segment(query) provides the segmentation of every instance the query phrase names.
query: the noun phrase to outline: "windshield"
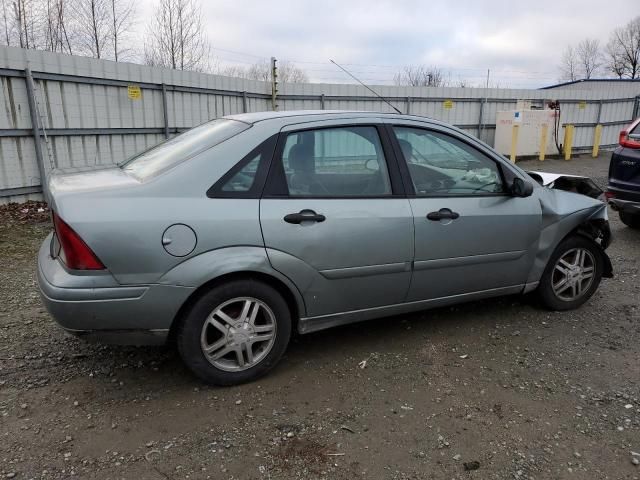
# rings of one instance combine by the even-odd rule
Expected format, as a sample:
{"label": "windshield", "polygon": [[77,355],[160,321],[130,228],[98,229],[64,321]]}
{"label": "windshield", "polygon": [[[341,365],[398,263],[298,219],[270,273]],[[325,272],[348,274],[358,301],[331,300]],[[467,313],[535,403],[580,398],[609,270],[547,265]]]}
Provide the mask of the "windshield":
{"label": "windshield", "polygon": [[129,159],[120,165],[123,170],[141,180],[151,177],[174,166],[179,163],[224,141],[249,128],[249,125],[238,121],[226,119],[218,119],[200,125],[161,143]]}

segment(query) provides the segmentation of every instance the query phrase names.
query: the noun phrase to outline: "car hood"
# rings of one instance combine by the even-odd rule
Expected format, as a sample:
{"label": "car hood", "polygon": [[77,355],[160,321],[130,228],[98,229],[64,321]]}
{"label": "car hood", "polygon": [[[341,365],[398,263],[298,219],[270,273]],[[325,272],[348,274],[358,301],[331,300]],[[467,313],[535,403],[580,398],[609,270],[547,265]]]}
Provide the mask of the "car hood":
{"label": "car hood", "polygon": [[604,192],[591,178],[584,176],[562,174],[534,171],[527,171],[526,173],[541,185],[551,189],[578,193],[601,201],[605,201]]}

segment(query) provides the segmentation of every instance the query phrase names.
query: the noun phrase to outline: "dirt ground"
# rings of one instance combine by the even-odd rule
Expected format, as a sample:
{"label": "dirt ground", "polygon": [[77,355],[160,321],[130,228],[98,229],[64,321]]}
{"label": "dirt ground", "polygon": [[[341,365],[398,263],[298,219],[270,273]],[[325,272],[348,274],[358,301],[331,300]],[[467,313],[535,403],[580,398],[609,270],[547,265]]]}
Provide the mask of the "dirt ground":
{"label": "dirt ground", "polygon": [[[99,346],[66,336],[44,310],[38,297],[34,274],[36,249],[51,227],[37,215],[2,219],[0,235],[0,478],[183,479],[365,479],[639,479],[640,469],[632,460],[640,457],[640,232],[625,227],[611,211],[614,240],[609,250],[616,277],[604,281],[595,296],[579,310],[566,313],[546,312],[529,298],[508,297],[364,323],[294,338],[284,359],[270,375],[254,383],[232,388],[203,387],[182,365],[174,349]],[[582,158],[570,161],[522,162],[525,168],[591,175],[599,184],[606,183],[607,155],[598,159]]]}

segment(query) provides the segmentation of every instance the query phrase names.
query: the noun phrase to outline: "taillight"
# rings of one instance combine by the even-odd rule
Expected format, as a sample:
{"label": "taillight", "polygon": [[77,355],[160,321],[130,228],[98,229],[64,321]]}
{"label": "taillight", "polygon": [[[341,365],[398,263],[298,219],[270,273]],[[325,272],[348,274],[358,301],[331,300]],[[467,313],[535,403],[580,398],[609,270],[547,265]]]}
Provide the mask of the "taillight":
{"label": "taillight", "polygon": [[640,140],[636,139],[630,137],[631,132],[640,124],[640,117],[630,125],[625,129],[620,132],[619,137],[619,144],[623,147],[635,149],[640,149]]}
{"label": "taillight", "polygon": [[70,269],[83,270],[102,270],[106,268],[93,252],[74,230],[67,224],[53,211],[54,228],[63,252],[63,261]]}
{"label": "taillight", "polygon": [[605,191],[605,198],[608,200],[615,197],[615,193],[610,191]]}

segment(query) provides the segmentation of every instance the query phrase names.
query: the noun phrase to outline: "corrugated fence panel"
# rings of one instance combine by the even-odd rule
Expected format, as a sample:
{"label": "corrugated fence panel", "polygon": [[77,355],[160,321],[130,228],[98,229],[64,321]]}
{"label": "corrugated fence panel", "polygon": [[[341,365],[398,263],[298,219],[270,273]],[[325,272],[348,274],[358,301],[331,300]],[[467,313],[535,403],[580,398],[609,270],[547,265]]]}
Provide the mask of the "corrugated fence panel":
{"label": "corrugated fence panel", "polygon": [[[269,83],[191,72],[187,72],[0,46],[0,88],[0,200],[27,198],[40,183],[26,85],[26,66],[32,70],[40,124],[47,136],[47,142],[42,136],[43,163],[46,171],[56,167],[95,167],[115,164],[165,139],[165,127],[170,135],[212,119],[239,113],[271,110],[272,103]],[[389,103],[404,113],[429,117],[459,126],[493,145],[497,112],[515,110],[517,100],[528,100],[538,108],[551,100],[560,99],[562,124],[574,124],[576,128],[574,144],[579,149],[591,149],[595,124],[603,123],[602,145],[616,145],[619,131],[640,108],[640,89],[629,85],[619,89],[607,84],[607,88],[536,90],[375,86],[378,93],[388,99],[388,104],[360,85],[342,84],[280,84],[277,104],[279,110],[346,110],[394,112]],[[141,87],[141,97],[136,99],[129,96],[129,84]]]}

